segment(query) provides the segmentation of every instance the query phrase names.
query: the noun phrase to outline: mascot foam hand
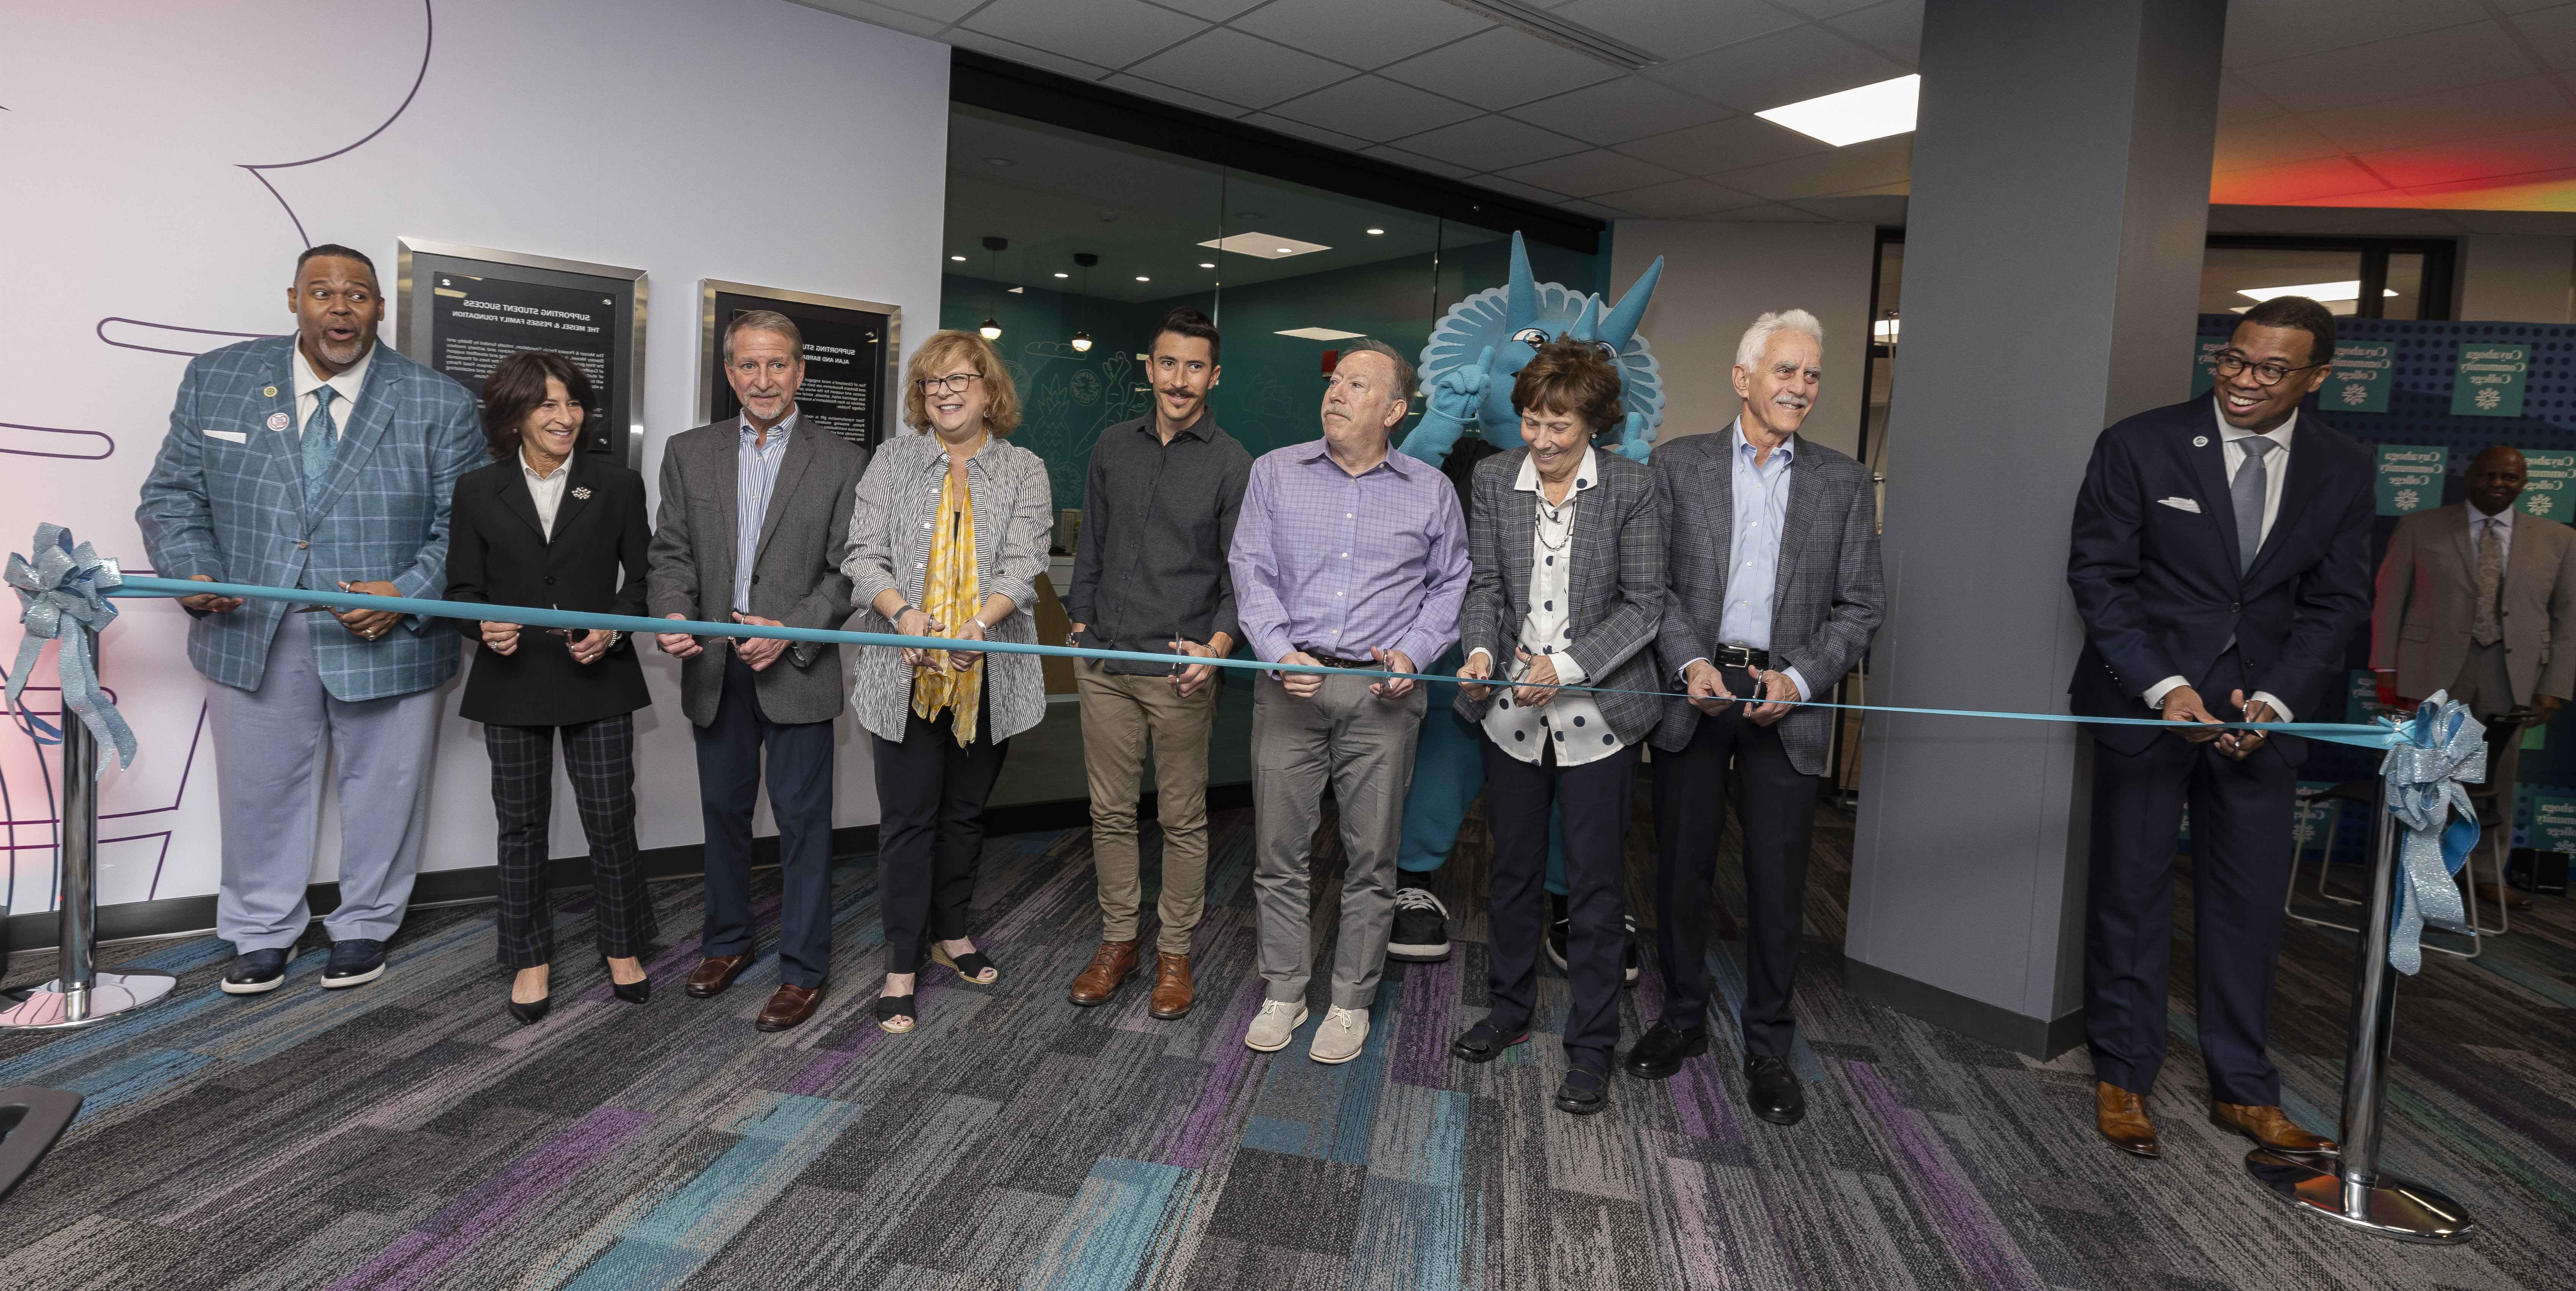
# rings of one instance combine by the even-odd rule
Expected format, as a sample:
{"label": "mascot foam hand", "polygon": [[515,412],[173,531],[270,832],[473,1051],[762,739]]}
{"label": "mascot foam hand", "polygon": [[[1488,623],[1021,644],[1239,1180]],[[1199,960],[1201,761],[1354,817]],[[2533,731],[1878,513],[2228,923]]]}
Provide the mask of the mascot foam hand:
{"label": "mascot foam hand", "polygon": [[1652,448],[1654,431],[1648,427],[1642,413],[1631,411],[1626,414],[1621,435],[1615,451],[1636,462],[1646,463]]}
{"label": "mascot foam hand", "polygon": [[1443,463],[1466,426],[1475,421],[1487,386],[1494,349],[1488,345],[1475,363],[1461,366],[1441,375],[1425,392],[1425,413],[1406,439],[1399,450],[1435,465]]}

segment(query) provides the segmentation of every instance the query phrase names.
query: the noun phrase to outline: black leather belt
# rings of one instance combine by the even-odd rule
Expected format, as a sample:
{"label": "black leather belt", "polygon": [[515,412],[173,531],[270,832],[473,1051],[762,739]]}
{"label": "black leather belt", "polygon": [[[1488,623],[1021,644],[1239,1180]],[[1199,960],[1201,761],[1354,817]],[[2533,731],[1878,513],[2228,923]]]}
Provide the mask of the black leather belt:
{"label": "black leather belt", "polygon": [[1340,657],[1309,649],[1303,651],[1321,665],[1343,669],[1376,670],[1381,667],[1375,659],[1352,659]]}
{"label": "black leather belt", "polygon": [[1769,651],[1738,645],[1720,645],[1711,652],[1710,662],[1721,667],[1757,668],[1769,669],[1771,661]]}

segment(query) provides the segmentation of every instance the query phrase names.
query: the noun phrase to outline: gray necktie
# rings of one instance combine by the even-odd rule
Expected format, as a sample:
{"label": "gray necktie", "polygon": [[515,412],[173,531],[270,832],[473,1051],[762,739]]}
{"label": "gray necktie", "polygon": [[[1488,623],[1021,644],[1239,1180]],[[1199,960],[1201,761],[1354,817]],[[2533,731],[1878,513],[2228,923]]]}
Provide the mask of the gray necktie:
{"label": "gray necktie", "polygon": [[2241,439],[2237,444],[2246,454],[2230,485],[2240,549],[2240,574],[2250,567],[2263,541],[2263,523],[2268,482],[2268,454],[2279,446],[2267,437],[2257,435]]}
{"label": "gray necktie", "polygon": [[315,388],[316,406],[301,432],[301,460],[306,497],[311,498],[331,464],[336,446],[336,435],[330,408],[336,389],[326,384]]}

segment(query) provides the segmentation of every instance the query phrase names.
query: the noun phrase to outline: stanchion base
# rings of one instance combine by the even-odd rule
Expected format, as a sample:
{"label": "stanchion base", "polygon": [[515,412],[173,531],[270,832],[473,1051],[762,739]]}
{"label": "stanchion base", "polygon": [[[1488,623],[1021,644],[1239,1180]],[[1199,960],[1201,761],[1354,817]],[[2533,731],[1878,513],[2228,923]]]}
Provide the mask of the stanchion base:
{"label": "stanchion base", "polygon": [[9,1005],[0,1011],[0,1032],[19,1030],[66,1030],[89,1026],[159,1002],[175,988],[175,977],[160,973],[97,973],[86,998],[77,1001],[61,992],[59,979],[33,988],[0,993],[0,999]]}
{"label": "stanchion base", "polygon": [[2431,1244],[2460,1244],[2472,1238],[2478,1225],[2462,1205],[2435,1190],[2385,1170],[2378,1171],[2373,1185],[2353,1190],[2356,1206],[2347,1209],[2346,1187],[2335,1158],[2285,1154],[2257,1148],[2244,1159],[2249,1174],[2295,1208],[2362,1232],[2404,1241]]}

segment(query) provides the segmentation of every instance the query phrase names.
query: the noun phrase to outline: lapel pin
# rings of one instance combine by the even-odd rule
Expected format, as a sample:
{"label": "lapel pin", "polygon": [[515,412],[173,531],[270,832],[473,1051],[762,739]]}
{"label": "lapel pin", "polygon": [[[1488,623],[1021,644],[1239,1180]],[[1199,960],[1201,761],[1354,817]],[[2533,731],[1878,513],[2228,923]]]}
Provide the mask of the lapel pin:
{"label": "lapel pin", "polygon": [[266,423],[268,428],[273,431],[287,431],[291,425],[291,420],[286,412],[280,411],[271,414]]}
{"label": "lapel pin", "polygon": [[265,386],[262,392],[264,398],[273,398],[277,397],[278,391],[277,387],[273,385]]}
{"label": "lapel pin", "polygon": [[586,486],[578,486],[571,490],[571,496],[579,500],[587,500],[591,495],[591,490]]}
{"label": "lapel pin", "polygon": [[2208,436],[2196,436],[2192,442],[2194,447],[2206,447],[2209,442]]}

